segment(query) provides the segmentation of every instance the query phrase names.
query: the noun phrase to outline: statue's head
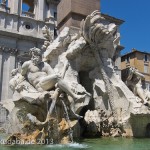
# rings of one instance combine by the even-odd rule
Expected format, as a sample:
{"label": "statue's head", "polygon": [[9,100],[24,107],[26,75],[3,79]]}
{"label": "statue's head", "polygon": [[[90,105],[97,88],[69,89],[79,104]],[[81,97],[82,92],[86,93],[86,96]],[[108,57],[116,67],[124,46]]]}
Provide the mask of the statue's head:
{"label": "statue's head", "polygon": [[40,49],[35,47],[33,48],[31,48],[29,54],[31,55],[31,59],[32,61],[35,65],[39,64],[42,60],[42,53]]}

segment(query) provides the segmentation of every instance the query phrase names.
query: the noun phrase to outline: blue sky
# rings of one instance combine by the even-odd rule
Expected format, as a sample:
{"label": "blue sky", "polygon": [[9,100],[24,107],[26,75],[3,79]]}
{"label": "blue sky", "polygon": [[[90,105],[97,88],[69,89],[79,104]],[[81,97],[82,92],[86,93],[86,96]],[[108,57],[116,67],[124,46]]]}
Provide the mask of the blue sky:
{"label": "blue sky", "polygon": [[125,48],[122,52],[122,54],[124,54],[130,51],[131,51],[132,48],[134,48],[138,50],[145,51],[150,53],[150,0],[101,0],[101,12],[117,18],[121,19],[125,21],[124,24],[122,24],[120,28],[121,36],[121,46],[122,44]]}

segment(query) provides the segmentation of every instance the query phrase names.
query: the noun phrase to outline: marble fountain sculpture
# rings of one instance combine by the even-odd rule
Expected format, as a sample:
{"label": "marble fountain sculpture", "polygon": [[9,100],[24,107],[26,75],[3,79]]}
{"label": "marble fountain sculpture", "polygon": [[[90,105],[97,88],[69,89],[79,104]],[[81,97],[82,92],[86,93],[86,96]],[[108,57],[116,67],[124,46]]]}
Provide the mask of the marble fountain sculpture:
{"label": "marble fountain sculpture", "polygon": [[[128,75],[128,84],[126,85],[115,72],[113,62],[113,58],[116,54],[116,49],[119,44],[120,36],[117,32],[117,25],[111,23],[103,17],[101,15],[99,11],[94,11],[92,14],[87,16],[81,23],[80,33],[73,33],[66,27],[53,42],[50,33],[45,26],[43,29],[43,33],[46,39],[42,48],[46,50],[45,51],[42,58],[42,51],[37,48],[30,49],[31,60],[25,62],[20,69],[14,69],[12,72],[12,78],[10,81],[10,86],[14,93],[12,101],[4,105],[9,111],[7,126],[7,132],[12,134],[7,140],[20,140],[27,141],[29,140],[36,144],[64,143],[73,142],[73,137],[88,136],[88,137],[103,136],[144,136],[147,126],[150,121],[149,116],[150,112],[148,103],[149,99],[147,98],[142,90],[136,90],[139,92],[135,92],[134,88],[138,87],[140,83],[135,83],[134,80],[136,74],[139,78],[137,71],[130,71]],[[143,124],[138,124],[139,119],[144,117]]]}

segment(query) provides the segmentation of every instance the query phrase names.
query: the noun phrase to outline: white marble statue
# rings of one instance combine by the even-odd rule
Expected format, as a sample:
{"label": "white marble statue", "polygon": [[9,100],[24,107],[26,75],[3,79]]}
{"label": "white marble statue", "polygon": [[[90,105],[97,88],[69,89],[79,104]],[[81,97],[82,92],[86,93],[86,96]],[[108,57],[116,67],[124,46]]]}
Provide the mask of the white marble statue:
{"label": "white marble statue", "polygon": [[149,91],[145,89],[145,91],[142,87],[142,78],[144,81],[145,76],[144,78],[144,75],[139,72],[136,68],[130,67],[128,70],[128,77],[126,81],[127,82],[127,86],[131,89],[134,94],[140,98],[145,105],[148,105],[148,101],[150,100],[150,93]]}
{"label": "white marble statue", "polygon": [[[58,74],[52,69],[50,65],[45,62],[42,61],[42,59],[41,50],[37,48],[34,48],[30,50],[31,58],[31,60],[27,61],[22,65],[21,74],[22,76],[26,76],[30,84],[34,86],[37,91],[41,92],[45,91],[50,90],[55,87],[56,83],[61,90],[65,92],[72,97],[75,101],[83,97],[83,95],[78,95],[74,93],[71,91],[71,87],[67,84],[63,78],[63,74]],[[67,67],[67,65],[65,69],[66,71]]]}

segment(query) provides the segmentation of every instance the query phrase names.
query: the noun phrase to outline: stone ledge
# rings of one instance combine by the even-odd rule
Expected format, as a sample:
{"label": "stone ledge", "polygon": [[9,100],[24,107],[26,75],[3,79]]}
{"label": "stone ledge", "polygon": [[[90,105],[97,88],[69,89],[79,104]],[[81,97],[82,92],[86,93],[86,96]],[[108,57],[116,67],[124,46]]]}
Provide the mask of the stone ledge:
{"label": "stone ledge", "polygon": [[23,39],[35,41],[39,42],[37,41],[42,42],[44,42],[44,38],[42,37],[41,37],[35,36],[37,37],[33,36],[28,35],[30,36],[22,34],[18,33],[20,32],[15,32],[11,30],[12,31],[4,30],[0,29],[0,35],[7,36],[15,38]]}

